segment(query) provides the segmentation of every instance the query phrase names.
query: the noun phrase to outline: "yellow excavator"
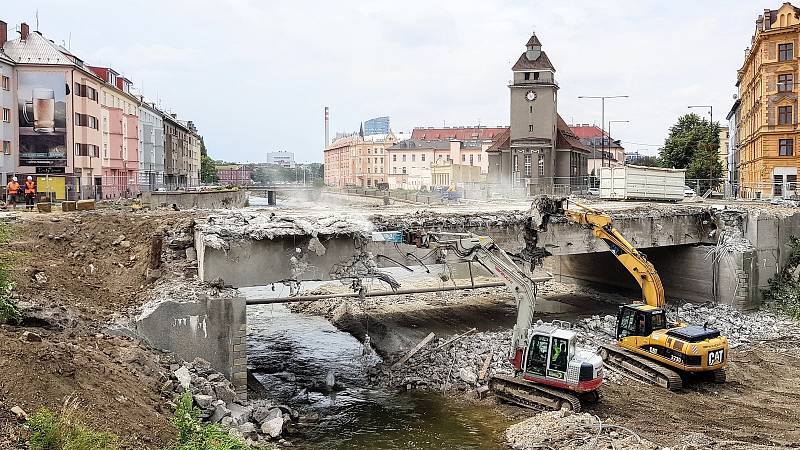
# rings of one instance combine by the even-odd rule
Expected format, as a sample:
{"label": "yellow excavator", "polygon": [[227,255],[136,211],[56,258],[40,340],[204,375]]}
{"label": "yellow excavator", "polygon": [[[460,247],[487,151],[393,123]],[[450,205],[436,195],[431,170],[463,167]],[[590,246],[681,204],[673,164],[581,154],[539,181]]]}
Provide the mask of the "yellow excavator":
{"label": "yellow excavator", "polygon": [[554,201],[547,199],[534,203],[539,215],[545,218],[539,226],[542,231],[546,229],[547,222],[551,216],[564,216],[567,220],[590,229],[595,236],[607,244],[611,252],[635,279],[642,289],[643,303],[636,303],[620,306],[617,317],[616,332],[617,346],[601,346],[598,351],[606,366],[671,390],[681,389],[683,384],[682,374],[691,373],[697,374],[711,381],[725,383],[725,369],[727,365],[728,349],[727,339],[707,323],[703,325],[691,325],[681,322],[668,325],[664,309],[665,297],[661,280],[652,263],[622,236],[620,232],[614,227],[610,216],[587,206],[573,202],[580,210],[569,210],[565,199]]}

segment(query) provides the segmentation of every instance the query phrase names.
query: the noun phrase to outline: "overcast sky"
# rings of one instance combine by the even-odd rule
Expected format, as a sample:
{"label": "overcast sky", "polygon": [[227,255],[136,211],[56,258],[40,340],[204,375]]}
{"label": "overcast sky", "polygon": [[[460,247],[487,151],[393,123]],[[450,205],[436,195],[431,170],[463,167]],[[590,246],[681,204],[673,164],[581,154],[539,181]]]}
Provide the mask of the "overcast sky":
{"label": "overcast sky", "polygon": [[11,39],[19,36],[13,30],[23,20],[35,28],[37,8],[40,31],[51,40],[64,43],[89,64],[110,66],[129,77],[146,96],[197,124],[213,158],[241,161],[264,161],[267,150],[293,150],[298,161],[321,161],[324,142],[323,106],[331,107],[331,133],[357,130],[361,121],[377,116],[390,115],[393,130],[410,131],[414,126],[508,125],[510,69],[534,29],[556,69],[560,89],[558,110],[568,123],[600,123],[600,100],[578,100],[579,95],[627,95],[631,98],[606,101],[606,120],[630,120],[629,124],[613,124],[612,132],[628,149],[654,153],[664,139],[670,125],[693,104],[710,104],[722,125],[732,102],[736,72],[740,66],[758,14],[766,7],[778,8],[782,2],[765,3],[752,0],[676,1],[521,0],[289,1],[265,0],[130,0],[123,2],[33,0],[4,2],[0,19],[9,23]]}

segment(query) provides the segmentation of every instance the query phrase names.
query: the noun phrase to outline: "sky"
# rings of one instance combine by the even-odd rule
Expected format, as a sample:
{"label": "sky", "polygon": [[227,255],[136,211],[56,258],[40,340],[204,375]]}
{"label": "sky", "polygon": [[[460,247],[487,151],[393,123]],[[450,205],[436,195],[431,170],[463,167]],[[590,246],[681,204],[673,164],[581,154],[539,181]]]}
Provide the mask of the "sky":
{"label": "sky", "polygon": [[[578,99],[578,96],[629,95],[625,98],[606,100],[605,120],[629,120],[611,125],[614,138],[621,139],[626,150],[655,154],[677,117],[688,112],[687,105],[713,105],[714,120],[724,125],[736,91],[735,82],[758,17],[765,7],[777,9],[782,2],[763,3],[752,0],[667,1],[659,0],[438,0],[370,1],[328,0],[128,0],[124,2],[98,2],[94,0],[15,0],[3,5],[0,18],[9,24],[9,38],[16,38],[20,21],[37,27],[48,38],[65,45],[90,65],[109,66],[131,79],[144,96],[197,125],[212,158],[230,161],[264,161],[268,151],[283,150],[294,152],[297,162],[322,162],[324,144],[323,107],[331,107],[331,133],[358,131],[360,122],[376,116],[390,115],[393,131],[409,131],[416,126],[508,126],[510,70],[534,30],[556,69],[559,114],[569,123],[601,123],[601,100]],[[708,108],[692,110],[707,116]]]}

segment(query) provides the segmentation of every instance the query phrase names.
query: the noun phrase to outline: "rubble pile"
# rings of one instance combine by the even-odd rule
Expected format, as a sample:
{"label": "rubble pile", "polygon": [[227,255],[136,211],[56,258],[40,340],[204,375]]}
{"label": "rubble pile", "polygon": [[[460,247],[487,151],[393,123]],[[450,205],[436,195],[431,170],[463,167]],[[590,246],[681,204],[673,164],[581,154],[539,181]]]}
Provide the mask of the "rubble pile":
{"label": "rubble pile", "polygon": [[627,450],[653,450],[662,448],[651,442],[637,435],[633,430],[613,424],[608,418],[605,423],[597,417],[587,413],[575,414],[564,411],[551,411],[541,413],[526,420],[513,425],[506,430],[506,440],[512,448],[520,450],[539,449],[543,448],[547,449],[598,450],[612,449]]}
{"label": "rubble pile", "polygon": [[283,445],[292,445],[281,436],[291,433],[301,418],[297,411],[284,405],[274,405],[264,399],[250,402],[239,399],[231,383],[220,373],[214,370],[209,362],[201,358],[197,358],[193,361],[179,365],[171,365],[172,372],[170,379],[165,382],[162,391],[165,395],[180,395],[187,391],[192,394],[194,403],[201,412],[201,420],[219,425],[228,431],[230,435],[242,439],[246,444],[256,447],[277,443]]}
{"label": "rubble pile", "polygon": [[[488,382],[489,375],[500,373],[511,373],[511,366],[507,360],[508,352],[511,342],[511,331],[470,333],[447,344],[451,338],[437,338],[403,364],[393,368],[388,366],[378,367],[370,375],[370,382],[378,384],[382,384],[388,387],[408,390],[416,389],[444,391],[449,390],[472,391]],[[492,357],[488,371],[484,373],[483,369],[488,357]]]}
{"label": "rubble pile", "polygon": [[196,228],[201,231],[205,245],[218,249],[228,250],[231,240],[269,240],[284,236],[308,236],[315,237],[319,235],[347,235],[371,231],[373,227],[369,221],[345,215],[332,214],[324,217],[309,219],[287,216],[278,216],[274,214],[253,213],[236,211],[222,215],[210,216],[205,223],[197,223]]}
{"label": "rubble pile", "polygon": [[489,213],[475,213],[471,214],[461,213],[440,213],[428,210],[420,210],[401,216],[391,215],[387,216],[375,214],[370,219],[378,231],[421,228],[426,229],[442,228],[450,230],[483,227],[498,228],[525,224],[528,215],[528,211],[501,211]]}

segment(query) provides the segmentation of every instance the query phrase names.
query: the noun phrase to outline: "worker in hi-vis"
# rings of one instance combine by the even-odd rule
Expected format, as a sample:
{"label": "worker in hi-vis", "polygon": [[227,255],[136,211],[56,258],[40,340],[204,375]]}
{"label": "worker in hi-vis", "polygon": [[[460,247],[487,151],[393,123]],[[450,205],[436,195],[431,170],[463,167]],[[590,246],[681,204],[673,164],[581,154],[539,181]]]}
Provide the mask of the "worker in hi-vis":
{"label": "worker in hi-vis", "polygon": [[20,186],[17,177],[12,177],[12,180],[8,182],[7,187],[7,199],[6,206],[11,205],[16,210],[17,199],[19,192]]}
{"label": "worker in hi-vis", "polygon": [[28,175],[24,188],[24,193],[26,209],[29,210],[33,210],[35,201],[36,187],[32,177]]}

